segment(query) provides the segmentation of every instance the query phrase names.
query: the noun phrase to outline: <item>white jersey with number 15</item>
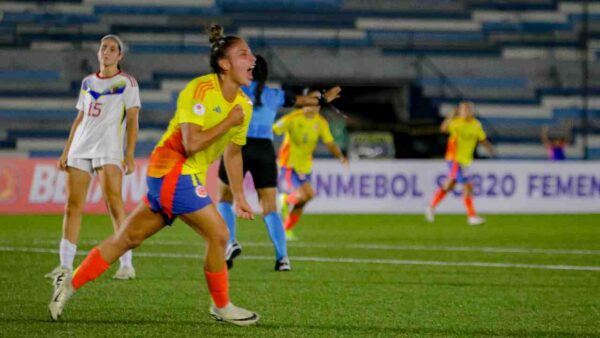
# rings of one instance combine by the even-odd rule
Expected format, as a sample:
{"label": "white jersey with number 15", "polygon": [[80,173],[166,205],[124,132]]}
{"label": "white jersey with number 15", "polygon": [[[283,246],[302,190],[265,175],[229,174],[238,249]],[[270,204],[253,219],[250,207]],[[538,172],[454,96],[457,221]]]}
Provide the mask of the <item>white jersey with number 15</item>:
{"label": "white jersey with number 15", "polygon": [[68,158],[109,158],[123,160],[123,151],[124,133],[126,125],[125,112],[129,108],[141,106],[137,81],[130,75],[121,71],[110,78],[100,77],[100,73],[92,74],[83,79],[80,93],[76,108],[83,113],[83,119],[77,128],[68,154]]}

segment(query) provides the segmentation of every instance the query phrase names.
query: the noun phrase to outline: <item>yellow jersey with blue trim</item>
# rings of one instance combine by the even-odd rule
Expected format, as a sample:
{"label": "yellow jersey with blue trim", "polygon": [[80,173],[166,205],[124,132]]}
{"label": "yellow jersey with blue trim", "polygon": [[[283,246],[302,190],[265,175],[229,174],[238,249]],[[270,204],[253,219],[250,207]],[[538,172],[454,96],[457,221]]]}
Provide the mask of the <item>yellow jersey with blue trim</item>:
{"label": "yellow jersey with blue trim", "polygon": [[455,161],[462,165],[470,165],[473,160],[473,156],[477,143],[486,139],[486,135],[479,121],[475,118],[467,120],[463,118],[459,117],[452,119],[448,126],[448,130],[450,134],[448,141],[445,159],[448,161]]}
{"label": "yellow jersey with blue trim", "polygon": [[308,117],[301,108],[290,113],[279,120],[273,126],[273,131],[278,135],[285,133],[284,140],[280,148],[278,156],[278,164],[283,167],[292,168],[298,173],[307,174],[311,173],[313,153],[320,138],[325,145],[334,141],[327,120],[319,114]]}
{"label": "yellow jersey with blue trim", "polygon": [[[233,101],[228,101],[223,97],[217,74],[212,73],[196,78],[189,82],[179,95],[177,103],[177,109],[174,116],[170,121],[168,128],[154,149],[150,157],[148,171],[148,176],[155,177],[162,177],[174,170],[179,171],[182,175],[195,174],[199,176],[202,184],[206,184],[206,176],[210,164],[222,155],[229,142],[242,146],[246,143],[247,130],[252,116],[252,101],[239,89]],[[190,123],[198,125],[205,129],[209,129],[222,122],[236,105],[240,105],[245,116],[243,123],[233,127],[206,148],[187,157],[182,141],[181,124]]]}

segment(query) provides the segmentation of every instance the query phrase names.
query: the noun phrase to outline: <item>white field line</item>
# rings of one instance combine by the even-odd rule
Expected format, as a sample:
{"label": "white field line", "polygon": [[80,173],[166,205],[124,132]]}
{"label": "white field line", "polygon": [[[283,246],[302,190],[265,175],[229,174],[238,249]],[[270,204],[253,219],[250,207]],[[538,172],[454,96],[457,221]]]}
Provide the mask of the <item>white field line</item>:
{"label": "white field line", "polygon": [[[419,260],[372,259],[350,258],[307,257],[297,256],[293,256],[292,261],[319,262],[361,264],[407,265],[436,266],[482,267],[489,268],[516,268],[527,269],[550,270],[589,271],[596,271],[600,272],[600,266],[584,266],[562,265],[529,264],[515,263],[468,262],[437,261]],[[203,255],[195,254],[165,253],[144,252],[136,252],[135,257],[154,257],[180,259],[203,259]],[[0,246],[0,252],[25,252],[51,254],[57,254],[59,250],[53,249]],[[272,261],[274,257],[268,256],[254,256],[244,255],[239,259],[250,260],[261,260]],[[86,255],[88,251],[80,251],[77,255]]]}
{"label": "white field line", "polygon": [[[600,255],[600,250],[576,249],[555,249],[507,247],[474,247],[452,246],[404,245],[356,244],[311,243],[291,242],[287,242],[288,246],[292,248],[312,248],[335,249],[353,249],[376,250],[399,251],[433,251],[456,252],[504,253],[541,254],[558,255]],[[202,245],[202,241],[199,237],[197,241],[163,240],[149,240],[143,243],[144,246],[192,246]],[[24,242],[5,240],[0,240],[0,243],[11,245],[18,244],[53,244],[58,245],[59,240],[35,240]],[[272,247],[271,242],[241,242],[242,246],[253,247]],[[80,244],[89,245],[94,245],[99,243],[99,241],[88,240],[86,241],[80,241]]]}

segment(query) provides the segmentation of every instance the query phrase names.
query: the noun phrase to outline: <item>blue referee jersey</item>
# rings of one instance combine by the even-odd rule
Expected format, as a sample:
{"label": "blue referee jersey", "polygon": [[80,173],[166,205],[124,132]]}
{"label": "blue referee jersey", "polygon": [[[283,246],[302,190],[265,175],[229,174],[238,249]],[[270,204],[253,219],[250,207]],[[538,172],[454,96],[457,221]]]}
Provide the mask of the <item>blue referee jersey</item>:
{"label": "blue referee jersey", "polygon": [[261,94],[261,106],[256,106],[254,94],[258,83],[253,81],[249,87],[242,87],[243,92],[250,97],[254,105],[252,117],[248,129],[247,138],[257,138],[273,140],[273,133],[272,126],[275,120],[276,114],[279,108],[283,107],[285,103],[285,92],[280,89],[272,88],[265,86]]}

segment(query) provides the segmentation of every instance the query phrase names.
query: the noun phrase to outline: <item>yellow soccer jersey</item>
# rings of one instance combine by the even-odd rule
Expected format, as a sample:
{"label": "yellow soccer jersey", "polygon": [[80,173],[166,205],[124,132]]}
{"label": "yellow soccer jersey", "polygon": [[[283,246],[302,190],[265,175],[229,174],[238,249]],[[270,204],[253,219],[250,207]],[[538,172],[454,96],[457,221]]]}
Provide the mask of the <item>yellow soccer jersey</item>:
{"label": "yellow soccer jersey", "polygon": [[299,173],[307,174],[312,171],[312,157],[318,141],[320,137],[323,143],[327,144],[334,141],[327,120],[317,113],[312,117],[307,117],[301,109],[292,112],[276,122],[273,127],[274,132],[279,135],[285,132],[285,137],[278,154],[279,165],[284,167],[293,168]]}
{"label": "yellow soccer jersey", "polygon": [[477,119],[472,119],[468,121],[463,118],[454,118],[447,127],[450,134],[448,142],[445,160],[450,161],[455,161],[462,165],[470,165],[473,160],[473,156],[477,143],[486,139],[486,135],[480,123]]}
{"label": "yellow soccer jersey", "polygon": [[[245,145],[248,127],[252,114],[252,104],[250,100],[240,89],[233,102],[226,101],[222,95],[217,75],[213,73],[195,79],[188,83],[178,97],[176,113],[170,122],[168,128],[155,148],[150,158],[148,171],[148,175],[152,177],[161,177],[173,170],[181,170],[180,174],[198,174],[202,181],[202,184],[206,184],[206,174],[211,163],[222,155],[227,145],[230,141],[238,145]],[[183,145],[180,125],[184,123],[194,123],[208,130],[224,120],[232,109],[238,104],[242,107],[245,117],[243,123],[234,127],[205,149],[187,157]]]}

